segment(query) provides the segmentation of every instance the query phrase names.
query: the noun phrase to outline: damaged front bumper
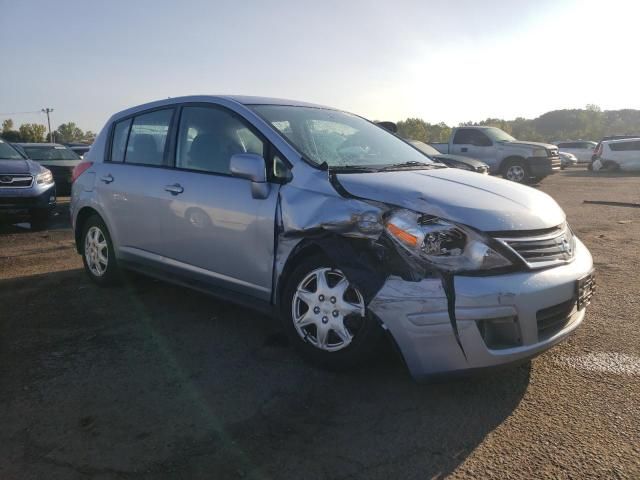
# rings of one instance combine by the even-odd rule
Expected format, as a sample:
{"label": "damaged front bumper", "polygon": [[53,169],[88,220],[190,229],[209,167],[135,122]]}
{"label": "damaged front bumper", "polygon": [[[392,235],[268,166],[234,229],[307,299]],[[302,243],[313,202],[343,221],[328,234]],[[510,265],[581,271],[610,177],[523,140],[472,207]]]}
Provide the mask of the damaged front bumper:
{"label": "damaged front bumper", "polygon": [[369,310],[376,315],[393,336],[414,378],[421,379],[438,374],[472,370],[512,363],[530,358],[557,344],[577,328],[584,318],[585,309],[577,310],[577,282],[593,270],[592,258],[586,247],[577,238],[575,256],[571,263],[553,268],[492,276],[475,277],[455,275],[455,313],[461,346],[457,343],[448,312],[447,299],[440,277],[425,278],[417,282],[406,281],[396,276],[389,277],[369,305]]}

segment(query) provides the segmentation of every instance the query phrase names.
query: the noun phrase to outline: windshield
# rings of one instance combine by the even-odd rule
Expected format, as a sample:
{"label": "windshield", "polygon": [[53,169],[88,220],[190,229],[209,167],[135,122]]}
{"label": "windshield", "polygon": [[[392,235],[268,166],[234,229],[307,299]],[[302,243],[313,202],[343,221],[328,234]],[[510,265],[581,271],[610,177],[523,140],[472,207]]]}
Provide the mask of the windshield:
{"label": "windshield", "polygon": [[492,140],[496,142],[504,141],[507,142],[512,142],[517,141],[516,139],[502,130],[498,128],[494,127],[489,127],[491,128],[483,129],[483,132]]}
{"label": "windshield", "polygon": [[22,160],[24,159],[17,150],[10,145],[6,143],[2,140],[0,140],[0,159],[7,160]]}
{"label": "windshield", "polygon": [[409,144],[410,143],[425,154],[429,156],[440,155],[441,153],[433,147],[432,146],[421,141],[411,140],[409,140]]}
{"label": "windshield", "polygon": [[29,158],[36,160],[79,160],[80,158],[76,153],[63,146],[22,146]]}
{"label": "windshield", "polygon": [[310,161],[318,165],[326,163],[329,168],[390,167],[408,163],[418,167],[425,165],[432,166],[434,163],[410,146],[384,129],[373,124],[357,116],[343,112],[320,108],[273,105],[253,105],[251,108],[274,127]]}

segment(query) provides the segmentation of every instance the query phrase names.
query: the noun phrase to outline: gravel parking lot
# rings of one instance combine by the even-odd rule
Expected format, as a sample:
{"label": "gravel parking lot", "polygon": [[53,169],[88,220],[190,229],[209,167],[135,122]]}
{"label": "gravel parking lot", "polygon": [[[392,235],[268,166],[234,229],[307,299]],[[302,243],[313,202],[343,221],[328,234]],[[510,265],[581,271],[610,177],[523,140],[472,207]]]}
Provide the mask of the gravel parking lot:
{"label": "gravel parking lot", "polygon": [[567,341],[527,364],[477,377],[427,384],[415,384],[391,349],[382,350],[374,363],[360,370],[343,374],[329,373],[307,365],[289,348],[276,323],[252,312],[192,291],[133,275],[123,287],[100,289],[88,281],[74,247],[64,200],[49,231],[31,232],[27,226],[0,225],[0,479],[76,479],[262,478],[309,479],[466,478],[640,478],[640,209],[632,206],[585,204],[583,200],[640,203],[640,176],[598,175],[576,168],[544,180],[539,188],[552,195],[566,211],[572,226],[592,252],[598,272],[598,291],[582,327]]}

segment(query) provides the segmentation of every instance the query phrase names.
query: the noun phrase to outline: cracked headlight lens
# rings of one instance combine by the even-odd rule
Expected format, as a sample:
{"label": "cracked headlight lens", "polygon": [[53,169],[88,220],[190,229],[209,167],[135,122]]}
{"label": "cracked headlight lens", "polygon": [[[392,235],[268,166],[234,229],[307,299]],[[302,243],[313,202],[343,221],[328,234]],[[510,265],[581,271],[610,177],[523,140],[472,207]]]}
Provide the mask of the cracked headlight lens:
{"label": "cracked headlight lens", "polygon": [[36,176],[36,180],[37,184],[42,185],[50,184],[54,182],[53,176],[50,170],[49,171],[48,169],[43,172],[39,174]]}
{"label": "cracked headlight lens", "polygon": [[408,253],[441,269],[453,272],[490,270],[512,266],[512,262],[507,259],[488,245],[480,235],[471,229],[439,219],[408,210],[397,210],[387,219],[385,227],[387,232],[391,239]]}

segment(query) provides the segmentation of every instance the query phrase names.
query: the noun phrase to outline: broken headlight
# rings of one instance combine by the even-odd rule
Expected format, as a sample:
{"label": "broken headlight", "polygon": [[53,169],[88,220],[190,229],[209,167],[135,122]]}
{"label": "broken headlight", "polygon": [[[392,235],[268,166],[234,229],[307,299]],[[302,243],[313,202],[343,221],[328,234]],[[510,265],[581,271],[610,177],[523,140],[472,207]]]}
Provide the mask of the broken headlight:
{"label": "broken headlight", "polygon": [[422,260],[432,264],[439,269],[453,272],[487,270],[508,267],[512,265],[510,261],[489,246],[481,235],[469,228],[451,223],[441,219],[432,217],[408,210],[396,210],[386,221],[385,227],[388,234],[394,241],[406,251]]}

